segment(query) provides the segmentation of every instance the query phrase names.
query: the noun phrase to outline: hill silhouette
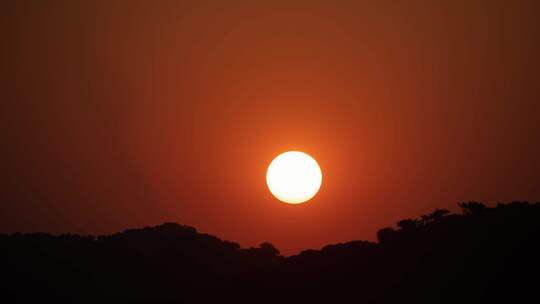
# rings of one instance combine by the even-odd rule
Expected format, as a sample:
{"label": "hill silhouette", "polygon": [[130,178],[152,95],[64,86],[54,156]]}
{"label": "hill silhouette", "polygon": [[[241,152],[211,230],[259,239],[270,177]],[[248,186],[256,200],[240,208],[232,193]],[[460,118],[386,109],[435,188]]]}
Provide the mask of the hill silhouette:
{"label": "hill silhouette", "polygon": [[283,257],[271,243],[262,243],[259,247],[242,248],[236,243],[198,232],[192,227],[171,223],[97,237],[67,234],[56,236],[44,233],[0,235],[1,298],[7,303],[55,302],[60,303],[262,303],[357,302],[372,303],[427,302],[431,303],[507,301],[516,302],[536,302],[538,297],[536,287],[539,273],[540,203],[514,202],[490,208],[478,202],[459,203],[463,214],[454,214],[440,209],[416,219],[405,219],[398,222],[396,228],[382,228],[377,234],[378,242],[356,241],[326,246],[319,250],[306,250],[295,256]]}

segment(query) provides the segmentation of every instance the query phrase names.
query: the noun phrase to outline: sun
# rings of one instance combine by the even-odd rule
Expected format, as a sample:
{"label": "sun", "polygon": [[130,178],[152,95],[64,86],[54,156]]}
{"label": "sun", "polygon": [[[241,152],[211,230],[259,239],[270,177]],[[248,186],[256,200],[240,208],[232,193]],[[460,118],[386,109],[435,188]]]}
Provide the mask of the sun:
{"label": "sun", "polygon": [[266,179],[267,184],[270,191],[277,199],[286,203],[293,204],[298,204],[306,202],[315,196],[319,190],[322,182],[322,172],[316,160],[307,154],[299,151],[290,151],[278,155],[270,164],[267,170]]}

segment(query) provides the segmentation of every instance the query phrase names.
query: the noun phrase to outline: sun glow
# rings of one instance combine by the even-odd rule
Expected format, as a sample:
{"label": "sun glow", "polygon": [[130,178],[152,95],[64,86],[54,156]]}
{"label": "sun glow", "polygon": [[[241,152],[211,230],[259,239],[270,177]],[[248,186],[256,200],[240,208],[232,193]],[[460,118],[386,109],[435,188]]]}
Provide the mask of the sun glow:
{"label": "sun glow", "polygon": [[319,190],[322,182],[322,172],[317,162],[312,157],[305,153],[297,151],[290,151],[279,155],[269,165],[266,176],[267,185],[271,193],[279,200],[291,204],[299,204],[307,201],[314,197]]}

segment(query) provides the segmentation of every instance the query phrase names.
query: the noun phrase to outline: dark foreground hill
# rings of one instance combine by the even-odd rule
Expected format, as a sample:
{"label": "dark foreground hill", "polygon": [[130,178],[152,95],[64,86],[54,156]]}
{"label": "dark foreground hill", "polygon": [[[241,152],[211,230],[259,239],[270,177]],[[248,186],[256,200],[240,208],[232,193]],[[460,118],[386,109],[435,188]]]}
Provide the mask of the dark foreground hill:
{"label": "dark foreground hill", "polygon": [[378,243],[359,241],[326,246],[320,250],[307,250],[296,256],[284,257],[268,242],[256,248],[241,249],[238,244],[200,233],[191,227],[168,223],[155,227],[129,230],[108,236],[50,235],[45,233],[0,235],[0,303],[170,303],[303,303],[318,302],[341,303],[350,302],[373,303],[438,303],[507,301],[517,303],[539,303],[539,279],[540,203],[515,202],[488,208],[478,202],[460,203],[463,214],[451,214],[445,210],[437,210],[418,219],[408,219],[398,222],[397,229],[385,228],[378,232]]}

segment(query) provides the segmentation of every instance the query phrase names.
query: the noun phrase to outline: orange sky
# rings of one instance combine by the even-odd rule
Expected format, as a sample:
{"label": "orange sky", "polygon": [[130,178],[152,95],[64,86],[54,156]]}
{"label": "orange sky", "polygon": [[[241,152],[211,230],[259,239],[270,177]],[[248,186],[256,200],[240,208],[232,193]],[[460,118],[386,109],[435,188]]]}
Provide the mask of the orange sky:
{"label": "orange sky", "polygon": [[[0,196],[0,232],[31,231],[102,233],[170,221],[192,225],[201,230],[248,246],[270,241],[287,254],[353,239],[374,239],[377,229],[407,217],[415,217],[441,207],[456,210],[457,201],[480,200],[489,203],[519,199],[540,200],[540,94],[539,87],[540,19],[537,1],[327,1],[93,1],[9,1],[1,4],[0,32],[3,39],[0,56],[2,82],[0,122],[2,189]],[[266,190],[265,169],[274,156],[288,150],[301,150],[315,157],[323,169],[324,179],[320,193],[310,202],[299,206],[280,203]]]}

